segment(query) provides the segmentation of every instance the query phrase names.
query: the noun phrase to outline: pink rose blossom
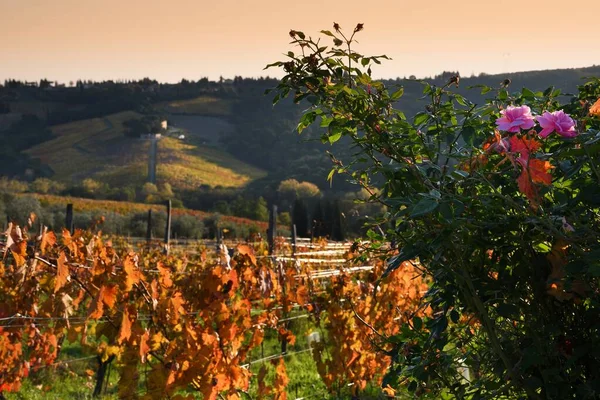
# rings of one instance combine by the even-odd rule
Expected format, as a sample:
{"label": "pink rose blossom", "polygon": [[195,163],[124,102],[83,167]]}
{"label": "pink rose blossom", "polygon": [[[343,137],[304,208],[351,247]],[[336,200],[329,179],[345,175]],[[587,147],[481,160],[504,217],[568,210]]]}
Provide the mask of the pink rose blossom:
{"label": "pink rose blossom", "polygon": [[577,135],[575,128],[576,122],[568,115],[561,110],[550,113],[551,112],[545,111],[542,116],[537,116],[537,120],[542,128],[542,131],[538,134],[544,139],[554,131],[563,137],[567,138],[571,138]]}
{"label": "pink rose blossom", "polygon": [[534,118],[531,113],[530,107],[526,106],[514,107],[516,106],[508,106],[506,110],[501,111],[502,116],[496,120],[496,124],[500,130],[515,133],[519,132],[521,129],[526,130],[533,128],[535,123]]}

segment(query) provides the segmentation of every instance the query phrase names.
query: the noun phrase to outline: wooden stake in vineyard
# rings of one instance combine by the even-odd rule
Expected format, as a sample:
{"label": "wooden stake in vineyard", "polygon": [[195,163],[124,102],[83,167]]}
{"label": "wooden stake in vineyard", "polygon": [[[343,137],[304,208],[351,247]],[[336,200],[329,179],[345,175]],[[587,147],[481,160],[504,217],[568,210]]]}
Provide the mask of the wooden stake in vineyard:
{"label": "wooden stake in vineyard", "polygon": [[74,204],[70,203],[66,206],[65,227],[72,235],[74,233],[73,218],[73,205]]}
{"label": "wooden stake in vineyard", "polygon": [[146,236],[147,242],[149,245],[152,239],[152,212],[151,208],[148,212],[147,223],[147,229]]}
{"label": "wooden stake in vineyard", "polygon": [[167,256],[169,253],[170,247],[169,249],[170,244],[171,230],[171,206],[172,208],[171,200],[167,200],[166,204],[167,212],[167,216],[165,232],[164,245],[165,243],[165,249],[164,251]]}
{"label": "wooden stake in vineyard", "polygon": [[295,260],[296,247],[297,241],[297,233],[296,224],[292,224],[292,256]]}
{"label": "wooden stake in vineyard", "polygon": [[277,206],[273,204],[271,211],[269,215],[269,223],[267,235],[268,235],[269,254],[274,256],[275,248],[275,243],[276,231],[277,221],[276,223],[277,215]]}

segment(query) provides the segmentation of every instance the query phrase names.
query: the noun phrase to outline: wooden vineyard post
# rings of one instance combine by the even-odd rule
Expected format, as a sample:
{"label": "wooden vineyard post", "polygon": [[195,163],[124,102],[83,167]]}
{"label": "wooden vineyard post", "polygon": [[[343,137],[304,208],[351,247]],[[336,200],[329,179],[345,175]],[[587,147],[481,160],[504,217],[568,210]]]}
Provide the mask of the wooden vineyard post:
{"label": "wooden vineyard post", "polygon": [[167,217],[165,231],[164,243],[165,247],[165,254],[169,254],[170,247],[171,227],[171,200],[167,200],[166,204],[167,212]]}
{"label": "wooden vineyard post", "polygon": [[216,251],[218,259],[220,259],[221,246],[222,242],[222,233],[220,228],[217,223],[216,226],[216,237],[215,235],[216,243]]}
{"label": "wooden vineyard post", "polygon": [[73,224],[73,205],[74,204],[70,203],[66,206],[65,227],[72,235],[74,233]]}
{"label": "wooden vineyard post", "polygon": [[[277,221],[277,206],[273,205],[269,214],[269,225],[267,235],[268,237],[269,253],[274,264],[278,268],[280,283],[284,300],[283,307],[283,316],[286,320],[288,316],[286,309],[286,293],[285,269],[283,264],[277,262],[275,255],[275,244]],[[287,353],[287,341],[282,337],[281,346],[281,353]],[[287,326],[287,321],[284,325]]]}
{"label": "wooden vineyard post", "polygon": [[273,257],[275,250],[275,243],[276,231],[277,221],[276,223],[277,215],[277,206],[273,204],[269,217],[268,236],[269,254]]}
{"label": "wooden vineyard post", "polygon": [[106,373],[110,363],[114,360],[115,356],[111,355],[106,361],[102,361],[101,356],[98,356],[97,358],[99,365],[98,370],[96,374],[96,382],[93,394],[94,397],[98,397],[101,396],[102,391],[106,377],[107,377]]}
{"label": "wooden vineyard post", "polygon": [[296,249],[297,241],[297,233],[296,224],[292,224],[292,244],[291,242],[292,248],[292,256],[295,260]]}
{"label": "wooden vineyard post", "polygon": [[147,230],[146,235],[147,243],[150,244],[152,239],[152,211],[151,208],[148,212],[147,221]]}

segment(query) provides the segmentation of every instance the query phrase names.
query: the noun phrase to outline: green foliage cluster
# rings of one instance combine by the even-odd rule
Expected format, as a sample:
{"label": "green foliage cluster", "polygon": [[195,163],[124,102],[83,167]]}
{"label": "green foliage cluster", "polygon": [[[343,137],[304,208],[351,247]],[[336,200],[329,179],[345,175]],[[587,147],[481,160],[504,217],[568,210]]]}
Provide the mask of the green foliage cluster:
{"label": "green foliage cluster", "polygon": [[162,127],[161,122],[167,118],[156,115],[146,115],[141,118],[135,119],[130,119],[123,122],[125,136],[134,138],[138,138],[142,135],[155,134],[161,134],[167,131]]}
{"label": "green foliage cluster", "polygon": [[267,202],[262,196],[255,199],[238,195],[232,201],[218,200],[214,205],[212,211],[225,215],[232,215],[262,221],[269,221],[269,212]]}
{"label": "green foliage cluster", "polygon": [[4,130],[0,129],[0,140],[3,144],[0,147],[0,159],[3,161],[0,164],[0,175],[9,176],[20,174],[29,169],[31,173],[37,172],[37,174],[43,173],[42,169],[40,164],[31,160],[28,156],[21,153],[24,150],[36,144],[52,139],[53,136],[45,121],[34,115],[30,115],[26,114],[8,128]]}
{"label": "green foliage cluster", "polygon": [[[594,78],[579,87],[578,94],[562,103],[559,90],[553,87],[540,91],[512,87],[509,80],[493,87],[485,85],[472,89],[486,100],[476,103],[452,89],[461,81],[457,75],[438,85],[422,81],[423,108],[410,119],[393,105],[404,95],[403,86],[389,87],[371,77],[371,68],[387,57],[362,55],[353,50],[354,36],[364,28],[361,23],[347,36],[336,23],[333,31],[320,32],[334,44],[330,47],[298,31],[290,31],[292,43],[300,52],[287,52],[288,59],[271,65],[282,68],[285,74],[276,91],[275,102],[287,97],[312,104],[299,120],[298,132],[318,123],[324,140],[333,144],[346,137],[359,153],[348,163],[332,156],[334,167],[329,175],[343,174],[370,194],[370,200],[385,205],[386,211],[379,224],[390,228],[368,232],[373,252],[392,240],[400,250],[388,260],[388,273],[409,262],[432,282],[424,298],[429,318],[406,317],[400,335],[379,338],[381,349],[393,357],[394,363],[383,383],[396,387],[405,386],[416,394],[440,398],[477,399],[591,399],[600,397],[600,278],[600,118],[588,114],[589,106],[600,98],[600,79]],[[508,106],[528,105],[535,114],[563,110],[577,120],[577,137],[568,140],[556,134],[538,140],[539,127],[529,132],[496,132],[495,122]],[[533,157],[539,165],[549,166],[551,184],[537,184],[531,168]],[[527,148],[502,150],[498,147],[514,140],[523,143],[539,143],[540,150],[532,156]],[[527,179],[518,183],[519,174]]]}

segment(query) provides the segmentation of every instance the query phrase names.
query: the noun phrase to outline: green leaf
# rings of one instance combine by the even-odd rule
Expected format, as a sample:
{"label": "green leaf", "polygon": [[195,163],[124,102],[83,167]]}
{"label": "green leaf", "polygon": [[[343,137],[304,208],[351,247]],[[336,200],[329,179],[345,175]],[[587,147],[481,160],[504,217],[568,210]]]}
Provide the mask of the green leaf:
{"label": "green leaf", "polygon": [[284,64],[281,62],[275,62],[270,64],[269,64],[262,70],[265,70],[272,67],[278,66],[282,66]]}
{"label": "green leaf", "polygon": [[315,111],[305,113],[302,117],[297,127],[298,132],[300,133],[315,121],[317,114]]}
{"label": "green leaf", "polygon": [[416,381],[411,381],[407,388],[408,391],[411,392],[411,393],[416,391],[418,386],[418,385]]}
{"label": "green leaf", "polygon": [[441,215],[447,222],[451,222],[454,218],[454,214],[450,203],[446,202],[441,202],[439,210]]}
{"label": "green leaf", "polygon": [[335,36],[331,31],[327,30],[321,30],[321,33],[331,37],[335,37]]}
{"label": "green leaf", "polygon": [[369,58],[362,58],[361,61],[361,63],[363,67],[368,65],[370,61]]}
{"label": "green leaf", "polygon": [[535,98],[535,93],[530,90],[526,88],[523,88],[522,91],[522,97],[527,100],[534,100]]}
{"label": "green leaf", "polygon": [[399,254],[389,259],[387,267],[380,279],[380,280],[385,278],[392,272],[398,268],[403,262],[414,259],[417,257],[421,250],[412,244],[402,247]]}
{"label": "green leaf", "polygon": [[404,88],[402,87],[397,90],[390,96],[391,100],[395,101],[402,97],[404,93]]}
{"label": "green leaf", "polygon": [[475,129],[471,126],[465,126],[461,132],[460,134],[467,145],[472,146],[473,144],[476,133]]}
{"label": "green leaf", "polygon": [[280,95],[278,92],[278,95],[277,93],[273,99],[272,104],[274,105],[278,103],[280,99]]}
{"label": "green leaf", "polygon": [[463,106],[467,106],[466,102],[465,102],[463,97],[459,96],[456,96],[455,99],[457,102],[459,104]]}
{"label": "green leaf", "polygon": [[423,322],[421,318],[417,316],[415,316],[412,321],[413,322],[413,326],[416,331],[421,330],[422,326],[423,326]]}
{"label": "green leaf", "polygon": [[332,169],[329,173],[327,177],[327,181],[331,182],[336,171],[335,169]]}
{"label": "green leaf", "polygon": [[334,143],[340,139],[342,135],[341,131],[339,131],[337,132],[332,134],[328,136],[329,143],[332,144]]}
{"label": "green leaf", "polygon": [[429,116],[427,113],[423,112],[420,112],[416,114],[413,121],[414,125],[421,125],[425,123],[429,118]]}
{"label": "green leaf", "polygon": [[450,313],[450,319],[451,319],[453,323],[458,323],[460,316],[460,315],[457,311],[453,309]]}
{"label": "green leaf", "polygon": [[436,210],[439,204],[437,200],[429,197],[424,197],[413,207],[410,216],[411,218],[415,218],[423,216],[428,214]]}

